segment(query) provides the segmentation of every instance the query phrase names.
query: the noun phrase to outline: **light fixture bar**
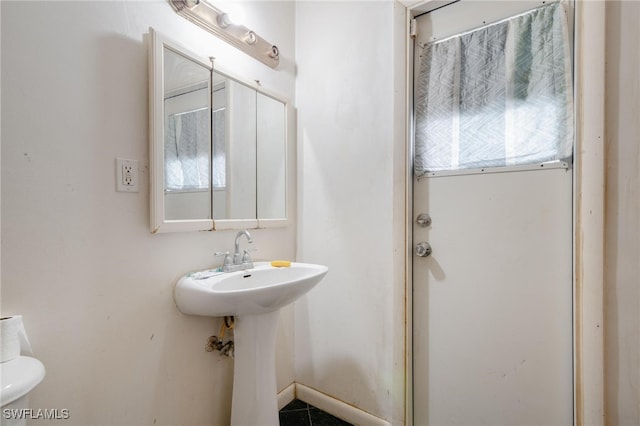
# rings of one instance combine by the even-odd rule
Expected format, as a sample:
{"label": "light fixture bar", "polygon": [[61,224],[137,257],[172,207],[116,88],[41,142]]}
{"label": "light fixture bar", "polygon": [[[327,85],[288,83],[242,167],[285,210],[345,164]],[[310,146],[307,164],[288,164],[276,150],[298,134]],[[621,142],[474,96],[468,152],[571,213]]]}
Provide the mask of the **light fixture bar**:
{"label": "light fixture bar", "polygon": [[235,24],[230,21],[227,14],[204,1],[200,0],[168,0],[172,7],[178,14],[222,39],[272,68],[276,68],[279,63],[279,50],[276,46],[268,42],[259,36],[253,31],[241,25]]}

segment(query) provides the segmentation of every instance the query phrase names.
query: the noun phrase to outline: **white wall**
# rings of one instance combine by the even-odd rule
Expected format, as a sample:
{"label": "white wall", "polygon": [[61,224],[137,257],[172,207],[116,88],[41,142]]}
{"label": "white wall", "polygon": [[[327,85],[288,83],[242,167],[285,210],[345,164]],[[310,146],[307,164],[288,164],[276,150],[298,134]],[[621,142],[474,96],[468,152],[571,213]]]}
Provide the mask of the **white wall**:
{"label": "white wall", "polygon": [[404,283],[402,279],[404,243],[404,86],[404,8],[391,1],[298,2],[296,8],[296,55],[298,70],[296,85],[296,105],[298,109],[298,151],[299,218],[298,257],[304,261],[326,264],[330,271],[321,283],[296,305],[295,325],[296,381],[390,421],[395,425],[402,424],[404,380]]}
{"label": "white wall", "polygon": [[[294,3],[244,3],[247,26],[279,46],[284,64],[274,71],[176,15],[166,0],[139,2],[1,2],[2,76],[2,315],[23,314],[36,357],[44,361],[48,374],[32,395],[33,408],[68,408],[72,417],[68,425],[195,424],[221,425],[229,423],[233,361],[204,351],[205,339],[219,330],[219,320],[181,315],[173,303],[172,288],[183,273],[220,264],[212,253],[232,248],[234,231],[202,232],[153,235],[149,233],[147,48],[144,36],[150,26],[204,55],[214,55],[226,69],[237,69],[240,77],[260,80],[264,86],[294,99]],[[253,231],[257,259],[295,257],[295,228]],[[278,384],[281,389],[293,381],[293,308],[281,315],[278,361]],[[115,156],[140,160],[140,193],[115,193]]]}
{"label": "white wall", "polygon": [[640,42],[640,3],[629,1],[609,1],[606,11],[607,40],[606,115],[607,177],[605,307],[606,413],[607,425],[640,425],[640,53],[638,49]]}

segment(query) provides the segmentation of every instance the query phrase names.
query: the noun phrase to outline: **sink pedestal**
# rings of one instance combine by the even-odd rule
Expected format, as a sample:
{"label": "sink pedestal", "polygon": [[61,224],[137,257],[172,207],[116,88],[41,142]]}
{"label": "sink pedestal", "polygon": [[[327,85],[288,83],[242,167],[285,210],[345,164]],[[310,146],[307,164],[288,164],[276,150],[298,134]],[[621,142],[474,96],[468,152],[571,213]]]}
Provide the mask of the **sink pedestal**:
{"label": "sink pedestal", "polygon": [[279,416],[277,403],[276,366],[275,361],[277,325],[279,310],[264,314],[236,316],[234,326],[234,372],[231,422],[232,426],[262,425],[267,426],[279,426]]}

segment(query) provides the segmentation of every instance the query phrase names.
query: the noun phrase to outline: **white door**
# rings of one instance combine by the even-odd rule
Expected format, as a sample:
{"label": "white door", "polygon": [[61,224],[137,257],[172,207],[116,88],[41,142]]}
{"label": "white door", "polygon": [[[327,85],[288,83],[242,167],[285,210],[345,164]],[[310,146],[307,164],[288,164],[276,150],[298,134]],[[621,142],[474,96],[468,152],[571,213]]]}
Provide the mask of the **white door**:
{"label": "white door", "polygon": [[[572,168],[546,168],[538,165],[538,169],[523,167],[477,170],[472,173],[437,173],[413,179],[413,219],[422,214],[428,214],[432,222],[426,226],[413,220],[413,244],[428,243],[433,251],[424,257],[413,254],[413,345],[414,425],[573,425],[572,281]],[[464,1],[418,18],[418,44],[433,36],[434,26],[449,27],[459,31],[461,7],[469,3]],[[491,23],[478,10],[465,14]],[[454,23],[447,25],[447,16],[456,18]]]}

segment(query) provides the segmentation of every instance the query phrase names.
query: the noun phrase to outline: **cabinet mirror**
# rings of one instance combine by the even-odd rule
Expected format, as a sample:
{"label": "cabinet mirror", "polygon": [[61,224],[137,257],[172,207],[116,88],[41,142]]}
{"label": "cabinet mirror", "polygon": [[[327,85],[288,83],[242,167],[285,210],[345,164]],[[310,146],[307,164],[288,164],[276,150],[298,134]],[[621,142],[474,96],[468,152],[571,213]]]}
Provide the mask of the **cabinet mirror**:
{"label": "cabinet mirror", "polygon": [[151,232],[161,232],[281,226],[287,222],[287,117],[289,107],[285,101],[267,92],[256,83],[249,83],[213,66],[209,60],[189,51],[151,29],[150,70],[150,144]]}

